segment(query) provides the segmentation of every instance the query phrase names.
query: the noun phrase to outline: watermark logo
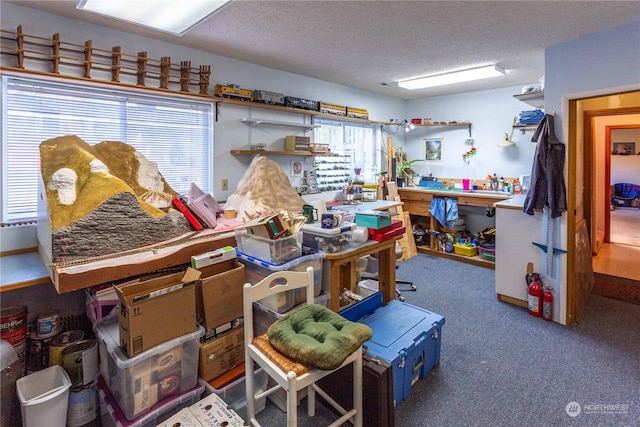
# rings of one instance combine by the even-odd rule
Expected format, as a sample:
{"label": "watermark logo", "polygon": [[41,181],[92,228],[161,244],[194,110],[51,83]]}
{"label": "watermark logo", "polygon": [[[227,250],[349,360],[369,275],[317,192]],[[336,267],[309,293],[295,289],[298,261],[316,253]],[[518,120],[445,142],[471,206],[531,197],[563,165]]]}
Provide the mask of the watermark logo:
{"label": "watermark logo", "polygon": [[630,404],[616,403],[609,403],[605,404],[599,403],[589,403],[582,405],[575,401],[571,401],[566,405],[565,410],[568,416],[574,418],[578,416],[582,413],[586,414],[627,414],[630,408]]}
{"label": "watermark logo", "polygon": [[566,405],[565,410],[567,414],[568,415],[573,418],[577,417],[581,412],[581,407],[579,403],[574,401],[571,401]]}
{"label": "watermark logo", "polygon": [[598,403],[591,403],[583,405],[583,410],[585,414],[628,414],[630,405],[621,403],[608,403],[604,404]]}

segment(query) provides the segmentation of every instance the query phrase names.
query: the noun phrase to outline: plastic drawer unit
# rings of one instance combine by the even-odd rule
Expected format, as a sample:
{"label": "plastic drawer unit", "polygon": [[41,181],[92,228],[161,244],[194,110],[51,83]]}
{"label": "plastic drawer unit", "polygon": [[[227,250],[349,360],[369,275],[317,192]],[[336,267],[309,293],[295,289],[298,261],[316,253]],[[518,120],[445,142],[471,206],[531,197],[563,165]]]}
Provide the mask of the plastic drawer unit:
{"label": "plastic drawer unit", "polygon": [[413,384],[419,379],[426,377],[432,368],[439,364],[442,333],[442,327],[445,322],[444,317],[424,309],[396,300],[389,301],[386,306],[382,306],[382,294],[378,292],[372,295],[340,312],[348,320],[357,321],[368,325],[373,331],[373,338],[363,344],[369,354],[387,361],[392,365],[393,377],[394,400],[396,405],[408,396]]}
{"label": "plastic drawer unit", "polygon": [[110,392],[103,378],[99,374],[96,385],[100,401],[100,407],[101,423],[102,427],[153,427],[169,418],[180,410],[189,406],[199,401],[205,389],[206,382],[199,380],[195,387],[181,394],[175,395],[153,405],[150,410],[132,420],[128,420],[122,412]]}
{"label": "plastic drawer unit", "polygon": [[[263,260],[238,252],[238,260],[245,265],[246,278],[249,283],[255,284],[269,275],[275,272],[284,271],[305,271],[307,267],[311,266],[314,270],[314,297],[319,296],[321,292],[322,280],[322,270],[324,253],[316,252],[302,256],[283,264],[275,265]],[[305,301],[306,295],[306,289],[297,289],[273,295],[259,301],[264,305],[279,313],[284,313],[288,311],[296,305]]]}
{"label": "plastic drawer unit", "polygon": [[111,394],[126,418],[131,420],[150,410],[153,405],[171,396],[183,393],[193,388],[198,381],[199,338],[206,332],[201,325],[195,332],[167,341],[131,358],[125,355],[118,344],[119,330],[118,319],[114,321],[101,322],[94,326],[99,345],[100,365],[100,372]]}

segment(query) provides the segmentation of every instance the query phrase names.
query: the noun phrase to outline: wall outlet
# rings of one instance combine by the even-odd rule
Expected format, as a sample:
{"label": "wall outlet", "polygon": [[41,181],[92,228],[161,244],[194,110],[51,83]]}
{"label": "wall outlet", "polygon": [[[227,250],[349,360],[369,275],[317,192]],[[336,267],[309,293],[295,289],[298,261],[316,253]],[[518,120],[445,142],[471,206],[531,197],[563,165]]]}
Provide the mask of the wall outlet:
{"label": "wall outlet", "polygon": [[221,190],[223,191],[227,191],[229,188],[229,183],[228,179],[222,179],[221,184]]}

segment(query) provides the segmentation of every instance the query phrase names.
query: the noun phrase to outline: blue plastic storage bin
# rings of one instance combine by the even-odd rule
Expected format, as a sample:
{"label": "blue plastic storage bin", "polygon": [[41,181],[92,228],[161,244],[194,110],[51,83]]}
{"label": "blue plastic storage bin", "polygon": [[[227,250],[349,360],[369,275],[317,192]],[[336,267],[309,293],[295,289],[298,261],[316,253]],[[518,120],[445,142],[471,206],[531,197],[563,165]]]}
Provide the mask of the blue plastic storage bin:
{"label": "blue plastic storage bin", "polygon": [[421,308],[396,300],[389,301],[386,306],[382,306],[382,296],[379,291],[372,295],[340,312],[342,316],[350,320],[366,324],[372,329],[373,333],[372,339],[364,343],[368,353],[391,363],[393,371],[394,398],[396,405],[407,397],[413,385],[418,379],[426,377],[430,370],[440,362],[440,357],[442,330],[445,321],[444,317]]}

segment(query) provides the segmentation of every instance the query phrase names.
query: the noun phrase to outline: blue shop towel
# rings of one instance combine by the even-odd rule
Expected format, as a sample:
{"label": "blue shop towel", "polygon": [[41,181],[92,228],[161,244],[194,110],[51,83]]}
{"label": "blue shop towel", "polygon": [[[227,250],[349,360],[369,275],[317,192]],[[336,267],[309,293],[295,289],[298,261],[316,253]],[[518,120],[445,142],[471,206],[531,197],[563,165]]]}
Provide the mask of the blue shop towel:
{"label": "blue shop towel", "polygon": [[531,110],[523,111],[519,114],[519,118],[516,125],[538,125],[544,116],[544,112],[539,109],[535,110]]}
{"label": "blue shop towel", "polygon": [[457,202],[455,199],[445,198],[433,198],[430,205],[430,212],[435,219],[444,227],[451,228],[454,226],[453,222],[458,219],[458,211]]}

